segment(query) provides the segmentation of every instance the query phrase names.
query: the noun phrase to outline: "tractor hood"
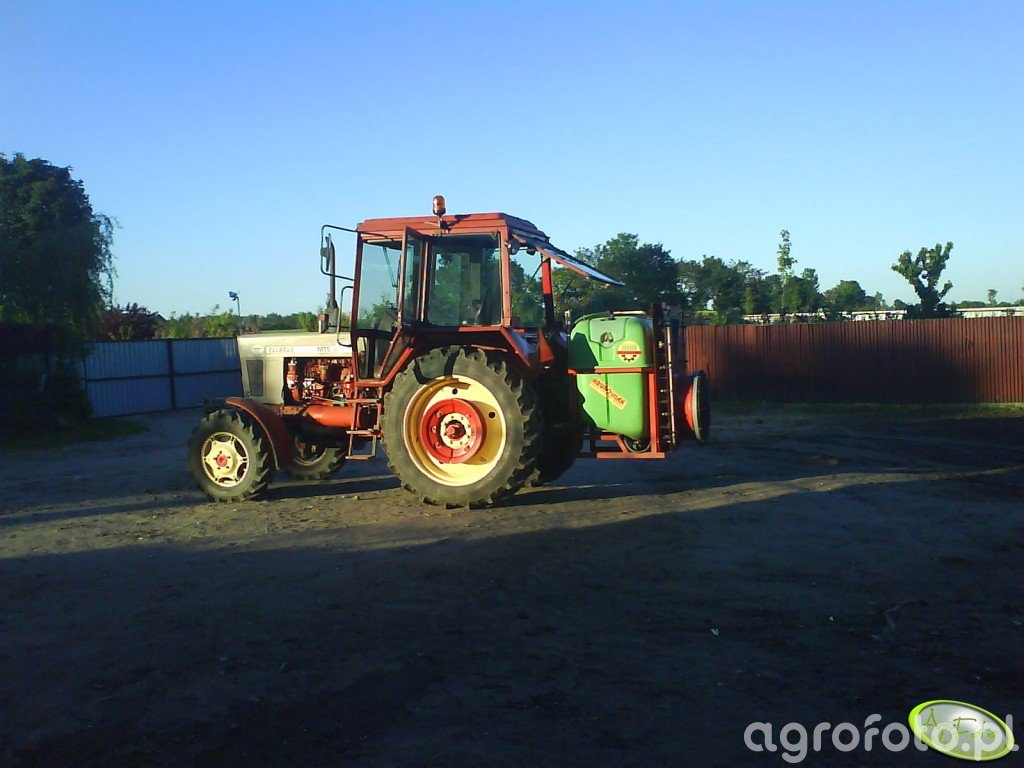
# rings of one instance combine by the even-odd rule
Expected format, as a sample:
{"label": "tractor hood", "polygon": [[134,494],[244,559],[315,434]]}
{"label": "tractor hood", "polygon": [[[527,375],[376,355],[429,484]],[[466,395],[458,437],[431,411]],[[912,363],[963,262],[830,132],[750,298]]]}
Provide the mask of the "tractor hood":
{"label": "tractor hood", "polygon": [[562,265],[574,271],[591,279],[610,285],[623,286],[622,282],[603,273],[585,261],[558,248],[545,238],[541,239],[538,234],[529,232],[513,227],[511,231],[516,238]]}

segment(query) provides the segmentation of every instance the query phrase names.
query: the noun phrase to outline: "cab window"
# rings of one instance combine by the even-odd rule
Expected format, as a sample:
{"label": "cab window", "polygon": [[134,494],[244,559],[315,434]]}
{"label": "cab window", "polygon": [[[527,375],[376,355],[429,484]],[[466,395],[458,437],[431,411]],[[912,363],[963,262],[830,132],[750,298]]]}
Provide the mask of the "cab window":
{"label": "cab window", "polygon": [[462,326],[496,325],[500,323],[502,309],[500,279],[500,247],[497,237],[492,235],[453,235],[431,238],[432,258],[427,319],[433,325]]}
{"label": "cab window", "polygon": [[388,241],[387,242],[363,243],[359,288],[357,326],[366,329],[389,329],[397,322],[398,268],[401,243]]}
{"label": "cab window", "polygon": [[510,289],[512,305],[511,313],[513,327],[524,328],[544,327],[545,317],[540,270],[541,263],[539,254],[530,254],[524,248],[510,257]]}

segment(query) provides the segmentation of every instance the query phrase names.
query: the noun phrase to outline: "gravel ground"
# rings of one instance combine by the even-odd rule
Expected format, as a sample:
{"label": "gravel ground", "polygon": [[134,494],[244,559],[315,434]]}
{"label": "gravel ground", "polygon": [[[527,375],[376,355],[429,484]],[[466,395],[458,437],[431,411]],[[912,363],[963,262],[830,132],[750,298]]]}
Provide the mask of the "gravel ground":
{"label": "gravel ground", "polygon": [[[521,493],[500,509],[450,510],[424,506],[400,489],[382,461],[350,462],[336,479],[323,484],[277,483],[264,502],[207,504],[185,473],[184,446],[197,412],[154,415],[145,434],[4,457],[0,479],[0,765],[96,766],[783,765],[782,752],[755,754],[744,746],[743,731],[752,721],[861,724],[870,713],[903,724],[911,707],[931,698],[959,699],[1024,720],[1024,586],[1024,418],[817,416],[777,411],[719,419],[713,445],[684,448],[665,461],[581,461],[554,486]],[[937,765],[948,758],[921,752],[836,751],[826,738],[822,753],[807,756],[809,765]]]}

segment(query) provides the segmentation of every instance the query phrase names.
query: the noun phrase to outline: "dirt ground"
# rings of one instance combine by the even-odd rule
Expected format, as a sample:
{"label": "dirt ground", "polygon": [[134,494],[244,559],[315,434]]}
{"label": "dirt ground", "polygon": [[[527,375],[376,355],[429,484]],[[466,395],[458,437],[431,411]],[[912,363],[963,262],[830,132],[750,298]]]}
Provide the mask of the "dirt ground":
{"label": "dirt ground", "polygon": [[[933,698],[955,698],[1024,720],[1024,419],[821,415],[775,410],[718,418],[713,445],[683,448],[667,461],[581,461],[553,487],[523,492],[502,508],[446,510],[425,506],[399,489],[382,460],[350,464],[325,485],[278,481],[268,501],[222,505],[206,503],[185,473],[184,446],[197,412],[156,415],[144,434],[50,451],[8,454],[0,464],[0,765],[261,765],[284,766],[785,765],[780,752],[754,754],[743,743],[750,722],[857,723],[876,712],[885,724],[905,721],[912,706]],[[949,759],[934,753],[836,750],[827,744],[804,760],[809,765],[938,765]]]}

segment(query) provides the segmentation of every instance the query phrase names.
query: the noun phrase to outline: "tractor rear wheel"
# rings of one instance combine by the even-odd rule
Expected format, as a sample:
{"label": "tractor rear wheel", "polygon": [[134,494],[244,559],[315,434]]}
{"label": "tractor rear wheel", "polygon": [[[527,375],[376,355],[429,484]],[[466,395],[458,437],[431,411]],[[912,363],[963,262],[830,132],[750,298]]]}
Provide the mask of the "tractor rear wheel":
{"label": "tractor rear wheel", "polygon": [[550,372],[538,378],[535,385],[545,420],[546,428],[543,438],[544,442],[534,472],[529,481],[531,487],[543,486],[557,479],[572,467],[581,449],[583,438],[582,431],[577,421],[567,421],[573,413],[571,398],[576,392],[575,381],[571,376]]}
{"label": "tractor rear wheel", "polygon": [[286,468],[287,473],[292,477],[298,480],[312,481],[325,479],[336,473],[344,465],[346,457],[346,451],[339,447],[322,446],[311,443],[304,442],[296,437],[293,454],[293,463]]}
{"label": "tractor rear wheel", "polygon": [[429,503],[464,506],[492,504],[518,491],[533,473],[541,447],[542,417],[533,391],[520,374],[499,355],[472,348],[446,347],[434,349],[412,361],[396,378],[393,387],[384,397],[383,443],[391,467],[406,488]]}
{"label": "tractor rear wheel", "polygon": [[544,448],[537,463],[536,469],[529,482],[530,487],[542,487],[556,480],[572,467],[582,447],[582,434],[577,432],[545,434]]}
{"label": "tractor rear wheel", "polygon": [[235,502],[258,497],[268,489],[274,468],[274,463],[268,441],[261,427],[245,413],[234,409],[222,409],[207,414],[193,431],[189,443],[188,463],[190,471],[200,489],[214,501]]}

